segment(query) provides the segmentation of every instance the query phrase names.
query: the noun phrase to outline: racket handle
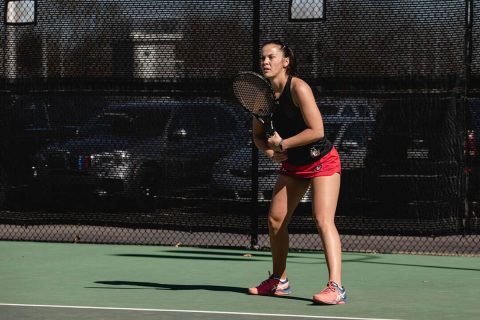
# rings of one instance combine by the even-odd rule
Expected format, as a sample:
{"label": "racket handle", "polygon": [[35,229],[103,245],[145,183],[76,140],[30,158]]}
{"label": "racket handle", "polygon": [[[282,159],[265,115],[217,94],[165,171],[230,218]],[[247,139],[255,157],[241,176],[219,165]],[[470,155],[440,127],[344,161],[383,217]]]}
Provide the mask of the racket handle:
{"label": "racket handle", "polygon": [[273,122],[270,120],[265,123],[265,125],[266,133],[268,137],[273,136],[275,131],[273,126]]}

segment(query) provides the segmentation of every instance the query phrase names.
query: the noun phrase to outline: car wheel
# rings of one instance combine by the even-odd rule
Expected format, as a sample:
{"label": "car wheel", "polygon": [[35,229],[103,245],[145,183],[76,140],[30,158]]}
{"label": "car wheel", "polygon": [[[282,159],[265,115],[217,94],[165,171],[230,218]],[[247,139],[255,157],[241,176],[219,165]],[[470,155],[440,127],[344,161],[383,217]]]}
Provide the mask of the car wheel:
{"label": "car wheel", "polygon": [[136,175],[135,182],[135,198],[137,205],[140,209],[151,209],[155,207],[155,202],[157,198],[158,194],[159,180],[159,170],[157,166],[153,164],[146,164],[141,166]]}

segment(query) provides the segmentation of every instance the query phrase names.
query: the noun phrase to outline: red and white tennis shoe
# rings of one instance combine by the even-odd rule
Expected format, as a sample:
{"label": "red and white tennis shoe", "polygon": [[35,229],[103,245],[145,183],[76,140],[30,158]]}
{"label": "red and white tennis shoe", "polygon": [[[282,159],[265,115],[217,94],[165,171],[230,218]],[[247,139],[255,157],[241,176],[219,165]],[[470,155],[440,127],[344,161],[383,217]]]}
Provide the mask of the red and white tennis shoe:
{"label": "red and white tennis shoe", "polygon": [[291,293],[291,288],[290,288],[288,279],[282,280],[271,275],[269,278],[262,282],[259,286],[248,289],[248,293],[252,295],[265,295],[282,296],[287,295]]}
{"label": "red and white tennis shoe", "polygon": [[313,296],[313,300],[315,303],[322,304],[334,305],[339,304],[345,304],[347,300],[346,290],[342,287],[339,287],[337,283],[333,281],[329,281],[327,284],[327,287],[317,294]]}

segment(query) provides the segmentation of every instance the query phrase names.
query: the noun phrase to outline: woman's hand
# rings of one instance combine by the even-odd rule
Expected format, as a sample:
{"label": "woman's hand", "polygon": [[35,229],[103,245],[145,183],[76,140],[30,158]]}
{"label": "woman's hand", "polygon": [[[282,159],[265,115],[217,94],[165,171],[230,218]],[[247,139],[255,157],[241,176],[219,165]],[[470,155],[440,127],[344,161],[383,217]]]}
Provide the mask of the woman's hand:
{"label": "woman's hand", "polygon": [[287,152],[286,151],[280,152],[275,151],[271,149],[264,151],[265,154],[272,162],[276,163],[280,163],[287,160],[288,158]]}
{"label": "woman's hand", "polygon": [[267,141],[270,148],[276,152],[283,152],[284,150],[282,148],[281,144],[283,140],[278,133],[279,132],[275,132],[274,135],[270,136]]}
{"label": "woman's hand", "polygon": [[286,161],[288,158],[287,151],[281,152],[274,151],[272,157],[270,159],[275,163],[280,163]]}

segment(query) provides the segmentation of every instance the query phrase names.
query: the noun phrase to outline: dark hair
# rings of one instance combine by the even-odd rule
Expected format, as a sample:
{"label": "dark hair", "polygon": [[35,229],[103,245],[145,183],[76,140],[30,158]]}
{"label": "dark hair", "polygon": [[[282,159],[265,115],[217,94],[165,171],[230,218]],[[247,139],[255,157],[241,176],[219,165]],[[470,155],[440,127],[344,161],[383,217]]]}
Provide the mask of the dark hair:
{"label": "dark hair", "polygon": [[262,48],[269,44],[274,44],[279,46],[283,53],[284,57],[289,58],[289,64],[286,71],[288,75],[294,76],[298,76],[297,69],[297,65],[295,55],[292,49],[290,48],[280,40],[270,40],[262,44]]}

